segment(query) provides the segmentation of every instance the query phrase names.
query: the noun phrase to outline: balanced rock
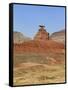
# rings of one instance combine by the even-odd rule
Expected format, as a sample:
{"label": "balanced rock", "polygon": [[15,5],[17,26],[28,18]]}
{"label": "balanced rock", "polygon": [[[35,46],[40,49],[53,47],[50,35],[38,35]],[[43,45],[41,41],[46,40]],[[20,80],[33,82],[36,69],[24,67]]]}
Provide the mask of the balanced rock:
{"label": "balanced rock", "polygon": [[47,30],[43,28],[46,26],[40,25],[39,26],[40,28],[36,35],[35,34],[34,40],[40,40],[38,41],[43,40],[48,40],[49,38],[49,33],[46,31]]}

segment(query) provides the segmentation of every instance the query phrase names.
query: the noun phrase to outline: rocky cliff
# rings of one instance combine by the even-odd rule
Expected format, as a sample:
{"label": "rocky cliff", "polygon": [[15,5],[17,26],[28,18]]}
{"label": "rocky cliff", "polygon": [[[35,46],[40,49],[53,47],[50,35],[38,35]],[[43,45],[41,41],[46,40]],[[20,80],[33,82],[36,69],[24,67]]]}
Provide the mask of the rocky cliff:
{"label": "rocky cliff", "polygon": [[63,30],[65,29],[61,30],[57,32],[52,33],[52,35],[50,36],[50,40],[51,39],[58,42],[65,44],[65,30]]}
{"label": "rocky cliff", "polygon": [[25,36],[20,32],[13,32],[13,37],[14,43],[20,44],[21,43],[31,40],[31,38]]}
{"label": "rocky cliff", "polygon": [[34,38],[34,40],[43,41],[41,40],[45,41],[49,39],[49,34],[44,27],[46,26],[41,25],[39,26],[40,28]]}

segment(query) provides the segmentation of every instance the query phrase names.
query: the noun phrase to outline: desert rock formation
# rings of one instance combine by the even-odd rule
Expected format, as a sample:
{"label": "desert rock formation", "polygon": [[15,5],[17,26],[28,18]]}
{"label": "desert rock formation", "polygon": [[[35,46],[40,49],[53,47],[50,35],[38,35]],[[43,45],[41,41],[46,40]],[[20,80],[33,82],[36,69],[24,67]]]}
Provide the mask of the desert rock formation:
{"label": "desert rock formation", "polygon": [[44,40],[44,41],[49,39],[49,34],[46,30],[46,29],[43,28],[46,26],[40,25],[39,24],[40,28],[36,35],[35,34],[34,40]]}
{"label": "desert rock formation", "polygon": [[54,32],[50,37],[52,40],[65,44],[65,30],[64,29],[57,32]]}
{"label": "desert rock formation", "polygon": [[42,53],[52,52],[56,53],[65,52],[63,51],[64,49],[64,45],[61,43],[56,42],[51,40],[48,40],[44,42],[45,41],[40,41],[42,42],[33,40],[31,41],[25,42],[21,44],[16,44],[14,45],[14,49],[16,52],[16,53],[20,52],[19,53],[31,52],[29,53],[33,52]]}
{"label": "desert rock formation", "polygon": [[[33,40],[27,39],[22,36],[22,34],[21,33],[17,33],[16,31],[15,35],[15,39],[17,35],[17,38],[20,38],[16,41],[14,42],[18,42],[19,40],[19,43],[15,43],[14,45],[14,49],[15,51],[20,53],[21,51],[21,53],[26,52],[39,52],[37,53],[42,52],[44,52],[42,53],[47,52],[56,52],[60,53],[61,52],[65,52],[63,51],[64,47],[64,44],[59,42],[60,41],[56,42],[55,39],[55,38],[59,38],[56,40],[60,40],[59,36],[60,37],[64,37],[63,34],[64,36],[64,32],[59,32],[53,33],[51,37],[49,37],[49,33],[44,29],[44,26],[40,25],[40,29],[39,30],[35,36]],[[24,41],[27,40],[27,42],[22,42]],[[25,39],[23,41],[23,38]]]}
{"label": "desert rock formation", "polygon": [[13,40],[15,41],[13,41],[16,45],[16,43],[19,44],[20,44],[27,41],[31,40],[31,38],[25,36],[20,32],[13,32]]}

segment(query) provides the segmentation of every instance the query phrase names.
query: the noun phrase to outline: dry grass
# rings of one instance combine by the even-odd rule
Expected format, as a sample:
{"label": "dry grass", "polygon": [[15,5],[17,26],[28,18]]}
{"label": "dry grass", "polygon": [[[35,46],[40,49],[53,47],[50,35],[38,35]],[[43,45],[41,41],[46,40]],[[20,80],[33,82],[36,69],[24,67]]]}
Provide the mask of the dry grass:
{"label": "dry grass", "polygon": [[[64,58],[64,54],[58,54],[58,58],[56,53],[55,55],[51,53],[52,54],[37,54],[33,53],[31,54],[25,53],[27,54],[14,54],[14,66],[13,71],[14,69],[14,75],[13,79],[14,81],[14,85],[22,85],[37,84],[41,84],[56,83],[61,83],[65,82],[65,71]],[[56,64],[56,61],[57,59],[59,62],[59,58],[61,62],[62,60],[62,63],[60,63]],[[53,57],[53,61],[52,59]],[[56,60],[54,59],[56,58]]]}

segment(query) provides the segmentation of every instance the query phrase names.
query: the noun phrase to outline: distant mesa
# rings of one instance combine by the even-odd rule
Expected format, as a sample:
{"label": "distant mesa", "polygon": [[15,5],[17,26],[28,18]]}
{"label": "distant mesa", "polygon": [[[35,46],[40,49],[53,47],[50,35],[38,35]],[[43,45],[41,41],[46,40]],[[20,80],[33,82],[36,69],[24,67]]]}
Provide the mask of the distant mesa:
{"label": "distant mesa", "polygon": [[31,38],[25,36],[20,32],[16,32],[18,31],[14,32],[13,31],[13,35],[14,43],[20,44],[27,41],[31,40]]}
{"label": "distant mesa", "polygon": [[46,26],[43,25],[39,25],[40,28],[36,35],[35,34],[34,40],[40,40],[38,41],[43,40],[44,40],[44,41],[49,39],[49,34],[44,27]]}
{"label": "distant mesa", "polygon": [[50,37],[51,39],[57,42],[59,42],[65,44],[65,29],[64,29],[62,30],[61,30],[57,32],[52,33],[52,35]]}

